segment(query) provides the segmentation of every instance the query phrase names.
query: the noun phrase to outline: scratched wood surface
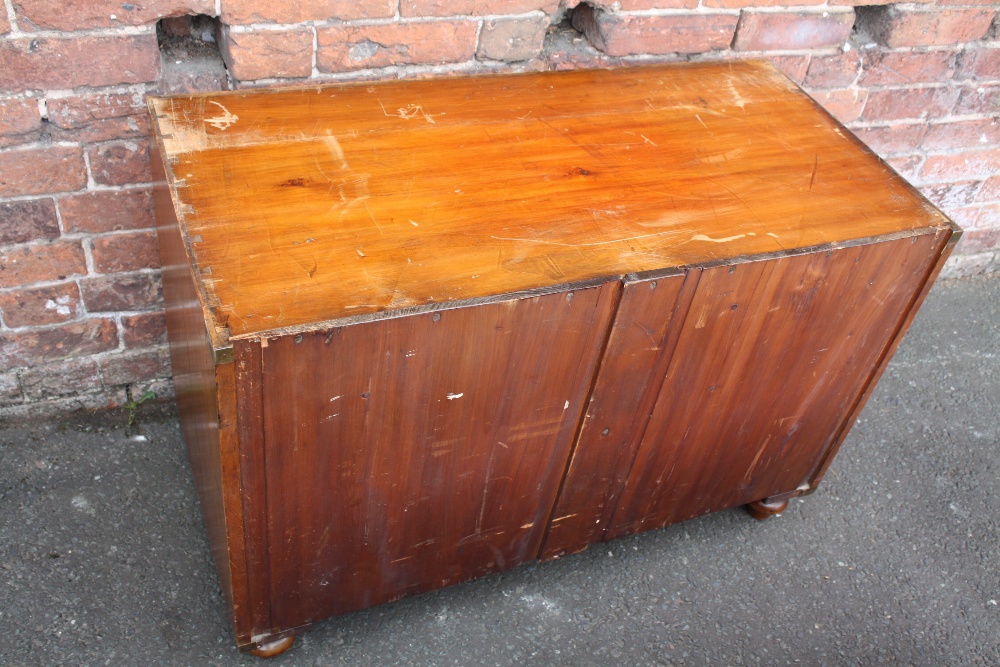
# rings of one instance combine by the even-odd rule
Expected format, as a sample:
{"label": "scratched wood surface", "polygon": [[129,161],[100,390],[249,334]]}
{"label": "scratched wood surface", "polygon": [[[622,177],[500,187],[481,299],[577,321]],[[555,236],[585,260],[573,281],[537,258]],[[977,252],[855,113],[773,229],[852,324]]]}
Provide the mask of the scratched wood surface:
{"label": "scratched wood surface", "polygon": [[266,503],[266,534],[255,537],[255,549],[266,553],[270,626],[276,629],[295,628],[323,618],[505,569],[536,558],[618,296],[618,282],[600,287],[367,323],[272,339],[261,351],[265,491],[254,490]]}
{"label": "scratched wood surface", "polygon": [[222,339],[364,317],[431,304],[450,304],[585,280],[942,226],[947,220],[772,67],[750,62],[337,85],[296,90],[217,93],[152,101],[156,135],[168,161],[169,180],[199,280],[199,292]]}
{"label": "scratched wood surface", "polygon": [[648,426],[641,433],[637,454],[603,539],[608,539],[689,519],[698,515],[790,492],[807,483],[869,380],[874,366],[895,336],[951,232],[943,231],[912,238],[753,263],[696,270],[702,273]]}

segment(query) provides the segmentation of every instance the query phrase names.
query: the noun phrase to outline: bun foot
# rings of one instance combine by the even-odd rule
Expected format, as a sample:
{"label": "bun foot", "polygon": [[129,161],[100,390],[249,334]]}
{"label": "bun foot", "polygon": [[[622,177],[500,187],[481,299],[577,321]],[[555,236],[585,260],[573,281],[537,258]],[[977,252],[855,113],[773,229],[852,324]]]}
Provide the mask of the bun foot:
{"label": "bun foot", "polygon": [[765,499],[753,502],[745,506],[748,513],[755,519],[762,521],[772,516],[782,513],[789,506],[789,498],[775,500]]}
{"label": "bun foot", "polygon": [[266,658],[274,657],[283,653],[289,649],[293,644],[296,637],[293,635],[265,643],[260,644],[250,652],[257,657]]}

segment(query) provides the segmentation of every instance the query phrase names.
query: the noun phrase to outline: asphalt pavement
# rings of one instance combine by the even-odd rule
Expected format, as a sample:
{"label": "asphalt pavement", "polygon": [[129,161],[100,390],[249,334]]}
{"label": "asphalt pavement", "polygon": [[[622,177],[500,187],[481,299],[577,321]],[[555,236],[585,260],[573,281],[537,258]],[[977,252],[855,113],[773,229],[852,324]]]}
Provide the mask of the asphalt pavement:
{"label": "asphalt pavement", "polygon": [[0,666],[162,665],[359,666],[866,665],[1000,665],[1000,275],[939,281],[817,493],[794,501],[784,514],[760,524],[738,508],[592,548],[586,552],[326,621],[307,634],[286,655],[266,661],[236,651],[209,551],[175,413],[169,405],[141,405],[137,412],[139,435],[129,430],[124,410],[76,415],[40,422],[0,423]]}

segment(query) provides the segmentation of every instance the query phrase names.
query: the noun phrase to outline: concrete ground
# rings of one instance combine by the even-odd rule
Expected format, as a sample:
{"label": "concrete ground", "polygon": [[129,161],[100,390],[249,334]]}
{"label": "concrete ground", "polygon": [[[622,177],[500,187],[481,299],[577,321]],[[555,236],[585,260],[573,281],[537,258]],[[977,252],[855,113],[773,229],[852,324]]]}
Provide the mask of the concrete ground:
{"label": "concrete ground", "polygon": [[[1000,276],[944,281],[936,286],[818,493],[794,502],[784,515],[759,524],[737,509],[593,548],[587,552],[335,619],[300,637],[296,647],[268,665],[519,665],[999,665],[1000,656]],[[138,412],[143,439],[129,439],[124,412],[69,417],[59,422],[0,424],[0,665],[258,665],[262,660],[236,652],[207,546],[177,422],[171,410],[143,405]]]}

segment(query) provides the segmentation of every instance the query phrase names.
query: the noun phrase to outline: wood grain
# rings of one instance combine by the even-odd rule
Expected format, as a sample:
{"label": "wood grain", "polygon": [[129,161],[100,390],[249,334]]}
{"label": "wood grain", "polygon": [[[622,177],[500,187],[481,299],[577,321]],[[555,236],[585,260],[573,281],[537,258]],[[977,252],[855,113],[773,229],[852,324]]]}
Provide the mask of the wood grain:
{"label": "wood grain", "polygon": [[743,62],[370,84],[345,84],[288,91],[219,93],[153,101],[157,130],[170,160],[171,179],[196,267],[211,267],[210,275],[199,274],[201,293],[217,327],[236,337],[332,322],[432,304],[462,303],[536,288],[948,225],[946,219],[776,70],[765,64]]}
{"label": "wood grain", "polygon": [[262,354],[271,621],[275,628],[288,628],[505,569],[536,557],[619,293],[617,282],[601,287],[270,339]]}

